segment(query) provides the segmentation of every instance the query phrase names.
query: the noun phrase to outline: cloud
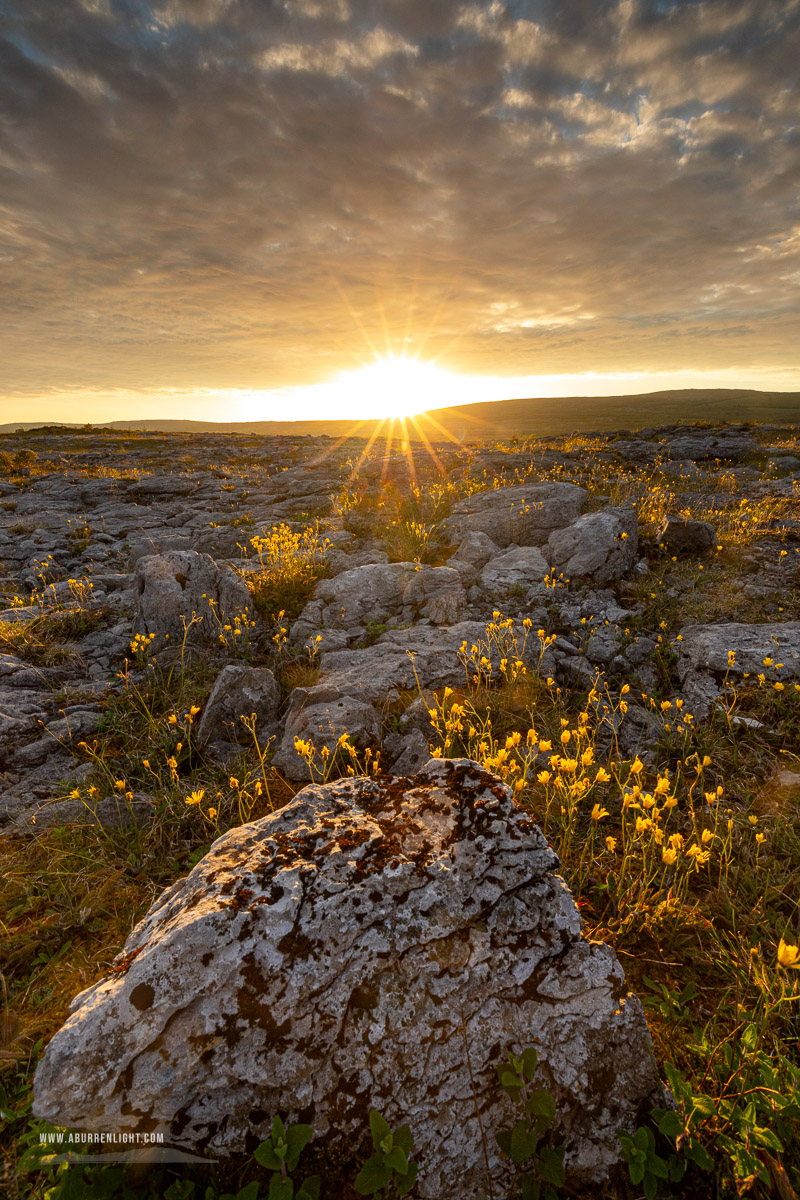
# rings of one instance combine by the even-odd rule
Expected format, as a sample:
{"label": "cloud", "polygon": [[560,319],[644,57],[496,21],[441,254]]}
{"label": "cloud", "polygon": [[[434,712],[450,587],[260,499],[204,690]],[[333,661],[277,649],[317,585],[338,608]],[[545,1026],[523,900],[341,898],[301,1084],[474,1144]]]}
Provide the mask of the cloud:
{"label": "cloud", "polygon": [[799,0],[700,0],[693,4],[622,0],[588,6],[575,0],[456,4],[424,0],[283,0],[268,7],[253,0],[5,0],[0,57],[0,283],[3,299],[2,350],[9,387],[278,387],[319,380],[389,346],[435,356],[454,369],[515,375],[583,370],[677,370],[689,354],[697,369],[779,367],[791,361],[797,333],[800,206],[796,64],[800,57]]}

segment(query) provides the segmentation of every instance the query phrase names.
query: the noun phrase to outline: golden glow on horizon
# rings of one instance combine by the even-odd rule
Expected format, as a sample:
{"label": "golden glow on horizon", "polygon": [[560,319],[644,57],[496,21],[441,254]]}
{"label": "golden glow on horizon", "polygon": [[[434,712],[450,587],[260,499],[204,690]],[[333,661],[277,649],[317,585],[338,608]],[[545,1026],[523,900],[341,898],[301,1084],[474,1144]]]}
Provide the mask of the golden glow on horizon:
{"label": "golden glow on horizon", "polygon": [[[343,372],[324,384],[283,386],[275,389],[244,387],[63,388],[44,393],[0,394],[0,423],[66,423],[171,420],[210,422],[360,421],[391,416],[390,404],[410,415],[435,408],[528,397],[544,399],[638,395],[664,390],[735,388],[785,392],[800,391],[800,372],[795,368],[753,369],[684,369],[669,371],[592,372],[514,377],[456,374],[419,359],[395,360],[403,365],[382,391],[378,384],[390,355],[358,370]],[[419,372],[412,383],[413,372],[418,366]]]}

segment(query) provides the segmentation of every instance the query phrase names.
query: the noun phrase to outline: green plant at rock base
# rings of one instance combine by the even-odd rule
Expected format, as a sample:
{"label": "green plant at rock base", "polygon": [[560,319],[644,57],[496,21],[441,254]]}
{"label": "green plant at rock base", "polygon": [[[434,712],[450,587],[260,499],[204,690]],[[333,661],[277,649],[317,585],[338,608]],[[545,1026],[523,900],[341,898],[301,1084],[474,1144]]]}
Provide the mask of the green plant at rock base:
{"label": "green plant at rock base", "polygon": [[303,1181],[296,1193],[291,1174],[297,1167],[302,1151],[311,1139],[313,1129],[308,1125],[297,1125],[286,1128],[277,1114],[273,1121],[271,1135],[255,1149],[254,1156],[258,1164],[272,1172],[268,1194],[269,1200],[318,1200],[320,1187],[320,1176],[312,1176]]}
{"label": "green plant at rock base", "polygon": [[522,1200],[556,1200],[556,1190],[563,1185],[565,1178],[563,1162],[564,1147],[554,1148],[540,1145],[541,1139],[553,1122],[555,1115],[555,1102],[549,1091],[531,1091],[529,1086],[537,1067],[538,1057],[535,1049],[530,1047],[518,1058],[510,1053],[506,1063],[497,1068],[501,1085],[513,1102],[523,1106],[525,1115],[516,1122],[512,1129],[500,1131],[495,1135],[498,1146],[516,1165],[529,1164],[528,1171],[519,1175],[518,1181]]}
{"label": "green plant at rock base", "polygon": [[399,1195],[407,1195],[413,1188],[417,1177],[418,1165],[407,1158],[413,1149],[413,1138],[408,1125],[401,1125],[393,1134],[388,1123],[375,1109],[371,1109],[369,1116],[370,1129],[375,1152],[364,1164],[355,1180],[354,1186],[358,1195],[373,1195],[381,1192],[391,1181]]}
{"label": "green plant at rock base", "polygon": [[661,1180],[676,1182],[682,1177],[686,1165],[678,1161],[674,1154],[668,1160],[661,1157],[656,1151],[654,1134],[649,1127],[641,1126],[632,1136],[622,1129],[617,1131],[623,1159],[627,1162],[631,1181],[635,1185],[641,1184],[647,1200],[654,1200]]}

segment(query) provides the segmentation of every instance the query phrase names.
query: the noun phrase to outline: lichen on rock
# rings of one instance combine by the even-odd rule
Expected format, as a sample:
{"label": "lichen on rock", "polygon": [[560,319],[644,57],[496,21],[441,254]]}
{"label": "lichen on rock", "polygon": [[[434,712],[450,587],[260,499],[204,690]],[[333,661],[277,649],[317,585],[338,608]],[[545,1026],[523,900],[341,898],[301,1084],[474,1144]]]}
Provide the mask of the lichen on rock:
{"label": "lichen on rock", "polygon": [[602,1179],[618,1156],[616,1128],[633,1126],[659,1093],[650,1040],[639,1000],[625,994],[623,973],[611,948],[582,939],[580,917],[543,834],[499,780],[469,760],[431,760],[414,778],[359,778],[306,787],[284,810],[224,834],[195,868],[162,895],[131,935],[106,978],[75,998],[71,1017],[49,1044],[36,1072],[34,1112],[42,1119],[73,1128],[160,1131],[173,1144],[229,1155],[266,1136],[274,1113],[313,1123],[316,1137],[354,1139],[365,1128],[370,1107],[411,1126],[422,1171],[417,1194],[431,1198],[454,1194],[473,1200],[488,1194],[480,1125],[488,1131],[489,1166],[500,1196],[509,1179],[490,1132],[513,1123],[515,1113],[498,1085],[496,1068],[508,1051],[537,1046],[540,1078],[556,1100],[555,1138],[565,1144],[567,1168],[583,1179]]}

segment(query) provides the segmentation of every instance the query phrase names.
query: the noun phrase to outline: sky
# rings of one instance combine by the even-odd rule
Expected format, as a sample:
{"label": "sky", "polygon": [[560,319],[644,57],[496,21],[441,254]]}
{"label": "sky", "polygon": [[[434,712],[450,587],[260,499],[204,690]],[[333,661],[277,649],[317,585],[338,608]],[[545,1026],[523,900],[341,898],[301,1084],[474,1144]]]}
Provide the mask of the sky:
{"label": "sky", "polygon": [[383,415],[407,409],[516,396],[638,393],[669,387],[800,388],[800,0],[281,0],[0,0],[0,421],[189,418],[221,421]]}

